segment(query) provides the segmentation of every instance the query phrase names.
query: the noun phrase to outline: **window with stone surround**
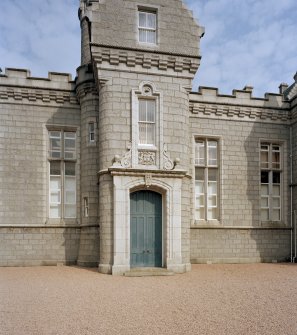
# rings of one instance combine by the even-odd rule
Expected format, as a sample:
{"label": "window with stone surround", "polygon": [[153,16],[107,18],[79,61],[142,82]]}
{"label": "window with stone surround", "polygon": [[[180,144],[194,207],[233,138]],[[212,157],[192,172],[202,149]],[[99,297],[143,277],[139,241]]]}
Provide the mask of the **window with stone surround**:
{"label": "window with stone surround", "polygon": [[139,38],[139,42],[143,43],[156,44],[157,38],[157,15],[156,11],[152,10],[140,9],[138,11],[138,26]]}
{"label": "window with stone surround", "polygon": [[84,197],[83,200],[83,209],[84,217],[88,217],[89,215],[89,201],[88,197]]}
{"label": "window with stone surround", "polygon": [[208,221],[213,220],[219,220],[219,194],[218,190],[219,180],[219,172],[218,149],[218,141],[214,139],[197,138],[195,144],[195,219]]}
{"label": "window with stone surround", "polygon": [[262,142],[260,151],[261,155],[261,221],[281,221],[281,214],[282,210],[281,205],[282,201],[281,197],[282,187],[282,163],[281,165],[282,150],[281,146],[277,143],[272,143]]}
{"label": "window with stone surround", "polygon": [[163,97],[162,92],[157,90],[153,82],[149,82],[145,81],[140,83],[138,89],[132,89],[132,123],[131,128],[132,132],[131,147],[131,166],[134,168],[163,168],[164,163],[163,154],[164,149],[163,136]]}
{"label": "window with stone surround", "polygon": [[94,143],[95,141],[95,123],[93,122],[89,122],[88,125],[88,131],[89,143]]}
{"label": "window with stone surround", "polygon": [[76,139],[76,132],[59,130],[51,130],[49,133],[49,163],[50,167],[49,194],[49,218],[76,218]]}

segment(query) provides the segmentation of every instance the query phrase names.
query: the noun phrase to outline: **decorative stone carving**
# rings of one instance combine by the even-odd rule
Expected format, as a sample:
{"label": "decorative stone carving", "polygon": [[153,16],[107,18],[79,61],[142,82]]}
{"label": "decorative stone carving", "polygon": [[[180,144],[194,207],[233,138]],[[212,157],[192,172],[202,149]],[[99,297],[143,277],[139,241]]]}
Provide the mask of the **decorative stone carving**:
{"label": "decorative stone carving", "polygon": [[119,155],[115,155],[114,158],[113,163],[113,167],[120,167],[121,165],[121,159]]}
{"label": "decorative stone carving", "polygon": [[120,166],[124,168],[130,168],[132,164],[132,147],[131,142],[127,147],[128,151],[120,158],[120,156],[116,155],[114,159],[114,163],[113,166]]}
{"label": "decorative stone carving", "polygon": [[121,161],[121,165],[125,168],[127,168],[131,167],[132,151],[132,147],[130,143],[127,148],[128,150],[123,157]]}
{"label": "decorative stone carving", "polygon": [[167,153],[167,145],[165,144],[164,143],[163,154],[164,160],[163,158],[164,163],[163,166],[165,170],[173,170],[174,168],[174,164],[173,162],[169,157]]}
{"label": "decorative stone carving", "polygon": [[146,173],[145,176],[145,185],[148,189],[152,184],[152,174],[148,173]]}
{"label": "decorative stone carving", "polygon": [[144,85],[143,88],[142,95],[147,96],[151,96],[152,94],[152,88],[148,85]]}
{"label": "decorative stone carving", "polygon": [[141,165],[156,165],[156,154],[155,152],[145,151],[140,151],[138,154],[138,163]]}

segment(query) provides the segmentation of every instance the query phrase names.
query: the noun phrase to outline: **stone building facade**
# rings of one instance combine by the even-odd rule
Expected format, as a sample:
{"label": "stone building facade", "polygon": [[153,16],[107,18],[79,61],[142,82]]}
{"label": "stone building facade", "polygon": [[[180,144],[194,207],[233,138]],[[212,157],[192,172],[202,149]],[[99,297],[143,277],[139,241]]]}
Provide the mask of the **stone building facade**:
{"label": "stone building facade", "polygon": [[48,78],[33,78],[28,70],[8,69],[0,77],[0,266],[75,264],[86,266],[97,266],[102,273],[122,274],[136,267],[162,267],[178,273],[189,271],[192,263],[223,262],[233,263],[295,260],[295,222],[297,171],[296,161],[297,143],[296,128],[297,75],[292,86],[281,84],[279,94],[266,94],[264,98],[253,98],[251,87],[233,91],[232,95],[221,95],[216,88],[200,87],[198,92],[191,92],[191,85],[201,60],[199,45],[204,29],[196,24],[191,13],[180,0],[146,0],[144,4],[133,0],[81,0],[79,11],[81,30],[81,63],[74,82],[68,74],[50,73]]}

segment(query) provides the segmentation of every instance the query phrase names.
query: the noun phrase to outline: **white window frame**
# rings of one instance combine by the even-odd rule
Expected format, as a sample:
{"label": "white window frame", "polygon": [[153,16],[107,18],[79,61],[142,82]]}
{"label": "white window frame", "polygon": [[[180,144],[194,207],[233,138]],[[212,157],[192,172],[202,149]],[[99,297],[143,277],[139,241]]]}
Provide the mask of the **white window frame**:
{"label": "white window frame", "polygon": [[[49,165],[49,215],[48,215],[50,219],[73,219],[77,218],[77,195],[76,184],[77,180],[76,163],[76,159],[77,139],[76,130],[66,130],[48,129],[49,143],[48,159]],[[55,178],[58,176],[60,180],[59,198],[59,202],[52,202],[53,189],[51,187],[53,178]],[[53,157],[52,152],[58,152],[58,150],[52,150],[52,139],[60,139],[60,154],[58,158],[55,154]],[[51,163],[53,163],[55,162],[59,165],[60,173],[59,175],[51,175]],[[66,164],[74,164],[74,175],[66,175]],[[74,179],[74,190],[66,190],[67,180]],[[52,215],[51,208],[58,205],[60,214],[61,215],[56,216]],[[67,206],[75,206],[75,215],[67,215]],[[74,147],[67,147],[66,145],[67,141],[74,142]],[[70,202],[66,202],[68,195],[76,200]],[[52,133],[60,133],[60,136],[52,136]],[[66,194],[70,192],[71,194]]]}
{"label": "white window frame", "polygon": [[88,139],[89,143],[95,143],[95,122],[91,121],[88,124]]}
{"label": "white window frame", "polygon": [[[260,146],[260,220],[263,222],[281,222],[283,214],[283,148],[282,144],[275,142],[261,141]],[[279,174],[279,183],[274,182],[274,173]],[[264,172],[267,176],[267,182],[263,182]],[[274,215],[274,214],[277,210],[279,212],[277,220]],[[273,159],[274,154],[279,157],[277,161]],[[274,189],[278,189],[278,195],[275,194]],[[275,202],[278,202],[278,206],[275,206]],[[266,218],[264,218],[264,214],[266,211]],[[268,157],[264,160],[265,155]],[[266,188],[265,194],[263,193]],[[276,147],[279,150],[275,150]]]}
{"label": "white window frame", "polygon": [[[138,89],[132,89],[132,142],[131,150],[132,152],[131,167],[136,168],[143,168],[143,165],[140,165],[138,157],[139,152],[143,151],[143,152],[147,151],[155,154],[155,165],[147,165],[146,168],[163,168],[163,161],[164,159],[162,154],[164,149],[163,136],[163,96],[162,92],[158,91],[155,86],[153,82],[145,81],[141,82]],[[142,99],[151,99],[155,101],[155,144],[139,144],[139,101]]]}
{"label": "white window frame", "polygon": [[86,197],[83,197],[83,210],[84,216],[85,218],[89,217],[89,199],[86,195]]}
{"label": "white window frame", "polygon": [[[138,8],[138,39],[139,43],[143,44],[156,45],[157,43],[157,24],[158,26],[157,18],[158,20],[157,14],[157,10],[155,9]],[[145,21],[147,22],[149,17],[152,16],[155,18],[155,25],[152,27],[147,24],[143,25],[140,22],[140,17],[141,15],[145,15]],[[146,33],[153,33],[154,38],[153,42],[148,41],[148,34]],[[141,32],[146,32],[145,36],[146,36],[145,40],[141,40]]]}
{"label": "white window frame", "polygon": [[[219,140],[216,138],[205,138],[197,137],[195,140],[195,207],[195,221],[208,222],[215,223],[219,222],[220,218],[220,165],[219,144]],[[216,143],[215,149],[215,158],[210,157],[210,148],[215,148],[210,146],[211,143]],[[198,148],[199,148],[198,143],[203,143],[202,151],[202,155],[200,156]],[[209,193],[212,188],[210,184],[215,185],[216,193]],[[215,181],[209,180],[210,176],[214,171]],[[202,178],[197,180],[197,174],[201,174]],[[214,200],[214,204],[210,203]],[[211,214],[215,212],[215,216]],[[196,204],[200,203],[200,205]]]}
{"label": "white window frame", "polygon": [[[145,98],[143,97],[139,99],[138,108],[139,108],[138,113],[138,142],[139,146],[155,146],[156,142],[156,99],[152,98]],[[148,110],[148,104],[151,103],[154,107],[153,114],[151,117],[154,120],[149,120],[150,117],[148,115],[149,111]],[[144,101],[145,103],[145,119],[141,119],[141,106]],[[149,137],[149,129],[151,125],[152,135],[152,139],[150,142]]]}

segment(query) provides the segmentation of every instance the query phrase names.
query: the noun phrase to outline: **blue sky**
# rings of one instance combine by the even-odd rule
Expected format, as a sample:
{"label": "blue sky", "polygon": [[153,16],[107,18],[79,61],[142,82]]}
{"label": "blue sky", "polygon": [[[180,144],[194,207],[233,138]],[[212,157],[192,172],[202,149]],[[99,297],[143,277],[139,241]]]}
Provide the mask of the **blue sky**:
{"label": "blue sky", "polygon": [[[231,94],[232,89],[241,89],[246,85],[254,86],[254,96],[262,96],[266,92],[278,92],[278,87],[281,82],[293,83],[293,76],[297,70],[297,0],[185,0],[188,7],[193,10],[194,15],[198,22],[205,27],[206,32],[201,42],[202,59],[200,68],[194,80],[194,91],[199,85],[218,87],[221,93]],[[75,76],[75,70],[80,61],[80,30],[77,16],[78,0],[0,0],[0,66],[3,70],[7,67],[28,68],[33,76],[47,77],[47,71],[70,72]]]}

